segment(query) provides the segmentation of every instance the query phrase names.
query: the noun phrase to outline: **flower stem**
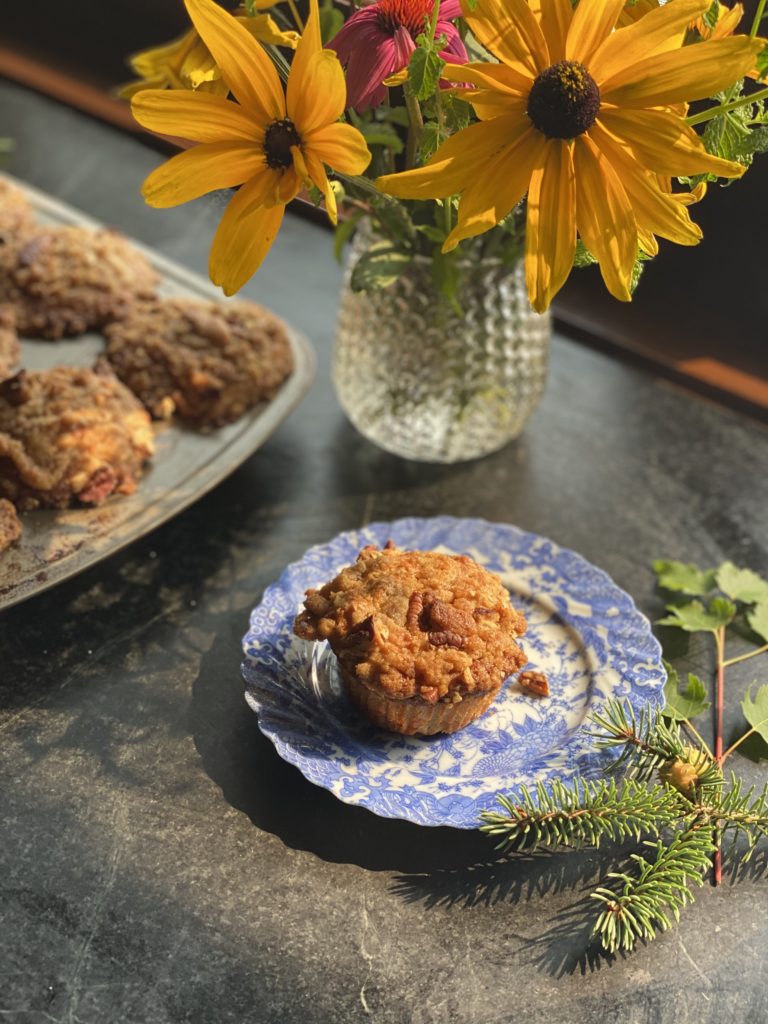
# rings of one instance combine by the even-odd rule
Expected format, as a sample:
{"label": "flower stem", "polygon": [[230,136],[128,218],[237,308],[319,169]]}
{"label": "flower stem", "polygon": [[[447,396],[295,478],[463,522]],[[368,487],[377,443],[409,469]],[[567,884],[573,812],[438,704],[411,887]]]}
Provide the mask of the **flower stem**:
{"label": "flower stem", "polygon": [[733,101],[717,105],[685,119],[687,124],[691,126],[701,124],[725,113],[768,97],[768,88],[764,88]]}
{"label": "flower stem", "polygon": [[300,16],[294,0],[287,0],[288,5],[297,28],[300,33],[304,31],[304,24]]}
{"label": "flower stem", "polygon": [[409,124],[406,147],[406,169],[412,169],[415,165],[424,124],[419,103],[416,97],[410,93],[409,88],[404,89],[405,103],[409,119]]}
{"label": "flower stem", "polygon": [[761,647],[740,656],[723,661],[723,667],[727,667],[739,663],[755,656],[759,655],[768,651],[768,644],[766,644]]}
{"label": "flower stem", "polygon": [[750,38],[755,38],[758,32],[764,13],[766,4],[766,0],[761,0],[758,4],[749,34]]}
{"label": "flower stem", "polygon": [[[715,700],[715,726],[714,749],[717,765],[721,768],[723,761],[723,725],[725,641],[725,627],[721,627],[714,633],[716,646],[717,662],[717,670]],[[714,838],[715,848],[713,855],[713,885],[718,886],[722,880],[722,857],[719,830],[716,830]]]}

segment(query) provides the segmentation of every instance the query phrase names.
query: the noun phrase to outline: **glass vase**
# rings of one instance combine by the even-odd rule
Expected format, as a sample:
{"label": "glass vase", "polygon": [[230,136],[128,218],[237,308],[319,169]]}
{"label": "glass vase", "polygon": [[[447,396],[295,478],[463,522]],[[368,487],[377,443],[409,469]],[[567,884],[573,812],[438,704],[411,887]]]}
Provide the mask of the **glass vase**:
{"label": "glass vase", "polygon": [[334,384],[341,404],[354,426],[377,446],[407,459],[453,464],[498,450],[520,433],[542,395],[546,377],[551,326],[549,314],[536,314],[528,301],[522,260],[510,267],[492,256],[459,264],[458,308],[437,292],[430,258],[416,255],[401,276],[387,288],[355,293],[350,286],[351,273],[357,260],[372,242],[369,232],[358,232],[351,249],[342,292],[333,365]]}

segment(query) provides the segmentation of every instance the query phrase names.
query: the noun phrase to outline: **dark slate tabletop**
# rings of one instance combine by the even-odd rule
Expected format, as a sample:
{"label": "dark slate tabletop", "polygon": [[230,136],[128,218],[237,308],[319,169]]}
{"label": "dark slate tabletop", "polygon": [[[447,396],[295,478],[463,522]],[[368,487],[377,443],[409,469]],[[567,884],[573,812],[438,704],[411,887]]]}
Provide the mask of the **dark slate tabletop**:
{"label": "dark slate tabletop", "polygon": [[[716,890],[706,885],[678,928],[626,958],[606,961],[589,945],[585,895],[617,859],[607,851],[495,860],[490,842],[478,833],[422,828],[343,805],[279,759],[243,700],[239,670],[241,634],[265,586],[310,545],[371,520],[443,513],[511,522],[575,549],[611,574],[650,616],[660,611],[649,563],[663,556],[711,564],[727,558],[768,572],[766,436],[762,427],[626,366],[557,337],[546,396],[520,440],[490,458],[452,468],[409,464],[376,450],[349,427],[334,398],[328,367],[340,279],[325,231],[290,216],[269,259],[244,294],[267,303],[310,336],[319,353],[319,377],[310,395],[262,449],[213,492],[171,522],[117,556],[0,617],[1,842],[0,1017],[11,1024],[208,1024],[272,1022],[415,1024],[707,1022],[768,1020],[764,959],[768,932],[765,883],[754,870]],[[0,131],[17,139],[6,169],[202,272],[220,204],[207,200],[173,211],[150,211],[139,198],[140,181],[161,157],[141,143],[9,83],[1,83]],[[739,691],[756,670],[733,671],[726,726],[737,724]],[[712,664],[706,647],[693,645],[687,660],[703,672]]]}

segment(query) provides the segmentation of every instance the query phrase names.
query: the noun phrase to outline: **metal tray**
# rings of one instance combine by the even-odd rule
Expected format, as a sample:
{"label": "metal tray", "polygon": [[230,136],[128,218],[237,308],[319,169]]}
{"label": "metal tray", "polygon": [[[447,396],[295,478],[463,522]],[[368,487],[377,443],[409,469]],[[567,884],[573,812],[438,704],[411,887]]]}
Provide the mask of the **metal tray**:
{"label": "metal tray", "polygon": [[[257,406],[234,424],[206,432],[185,427],[176,422],[156,428],[156,453],[148,465],[135,495],[109,498],[101,507],[63,510],[37,510],[23,514],[23,537],[0,555],[0,609],[10,607],[86,569],[167,521],[215,486],[256,451],[306,394],[314,378],[316,362],[314,352],[303,335],[287,325],[294,356],[294,372],[271,401]],[[21,338],[22,366],[35,371],[62,364],[90,366],[105,344],[100,334],[93,332],[71,339],[51,342]],[[226,302],[211,283],[136,242],[162,277],[160,293],[166,296],[187,296]],[[86,214],[7,176],[28,195],[41,222],[101,227]]]}

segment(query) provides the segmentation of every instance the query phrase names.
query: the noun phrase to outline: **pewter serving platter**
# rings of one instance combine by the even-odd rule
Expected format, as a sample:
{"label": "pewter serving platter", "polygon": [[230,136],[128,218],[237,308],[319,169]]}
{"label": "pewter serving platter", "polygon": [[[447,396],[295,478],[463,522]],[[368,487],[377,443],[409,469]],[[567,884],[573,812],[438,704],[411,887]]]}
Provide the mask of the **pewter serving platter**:
{"label": "pewter serving platter", "polygon": [[[287,324],[294,355],[294,372],[271,401],[258,406],[232,425],[205,432],[185,427],[177,421],[156,428],[156,453],[148,464],[136,494],[111,498],[98,507],[31,511],[22,515],[23,537],[0,555],[0,609],[16,604],[88,568],[159,526],[210,490],[259,448],[308,391],[315,373],[315,356],[307,340]],[[37,371],[61,364],[91,366],[105,344],[100,334],[93,332],[78,337],[54,342],[21,338],[21,367]],[[136,242],[161,276],[160,294],[227,301],[208,281]],[[7,176],[30,199],[41,222],[99,227],[103,226],[82,212]]]}

